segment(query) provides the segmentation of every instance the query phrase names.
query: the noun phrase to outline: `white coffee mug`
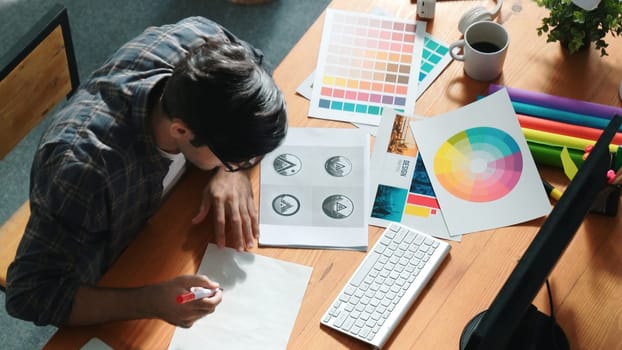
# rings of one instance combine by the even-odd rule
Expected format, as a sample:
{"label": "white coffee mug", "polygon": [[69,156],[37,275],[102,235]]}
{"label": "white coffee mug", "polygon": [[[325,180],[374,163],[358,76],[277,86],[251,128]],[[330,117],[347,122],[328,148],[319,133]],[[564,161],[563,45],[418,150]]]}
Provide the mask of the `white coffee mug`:
{"label": "white coffee mug", "polygon": [[[506,30],[498,23],[491,21],[482,21],[471,24],[465,31],[464,38],[453,43],[449,47],[450,55],[456,60],[464,62],[464,70],[467,75],[475,80],[484,81],[489,81],[498,77],[502,71],[509,44],[509,36]],[[458,48],[462,48],[463,54],[461,55],[454,52]]]}

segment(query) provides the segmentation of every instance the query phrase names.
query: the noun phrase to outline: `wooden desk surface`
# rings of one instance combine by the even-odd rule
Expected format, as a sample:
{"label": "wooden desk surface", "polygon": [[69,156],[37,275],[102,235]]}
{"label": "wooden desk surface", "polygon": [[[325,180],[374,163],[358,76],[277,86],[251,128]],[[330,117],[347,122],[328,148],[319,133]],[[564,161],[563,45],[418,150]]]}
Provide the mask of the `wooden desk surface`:
{"label": "wooden desk surface", "polygon": [[[395,349],[456,349],[463,326],[476,314],[488,306],[544,219],[538,219],[521,225],[465,235],[461,243],[451,242],[450,256],[408,313],[387,345]],[[589,215],[550,276],[558,321],[567,334],[572,349],[622,349],[622,226],[620,216],[613,218]],[[609,57],[602,57],[593,49],[566,57],[558,43],[546,43],[545,37],[538,37],[535,29],[546,12],[529,0],[510,0],[505,4],[501,19],[512,37],[503,75],[495,82],[514,87],[619,106],[618,87],[622,78],[622,40],[609,38]],[[195,273],[210,237],[206,226],[191,226],[190,221],[199,203],[198,192],[205,180],[200,172],[189,172],[144,231],[103,278],[101,285],[126,287],[161,281],[183,273]],[[360,252],[301,249],[254,248],[251,252],[314,267],[313,273],[289,341],[289,349],[362,349],[368,346],[320,325],[320,318],[365,254]],[[78,349],[92,337],[98,337],[117,349],[166,349],[175,328],[160,320],[137,320],[92,327],[61,328],[47,345],[46,349]],[[286,95],[292,126],[351,127],[350,124],[307,118],[308,101],[295,94],[295,89],[315,68],[324,17],[321,16],[275,71],[275,78]],[[449,111],[474,101],[476,96],[486,92],[488,84],[473,81],[465,77],[460,62],[453,62],[416,103],[416,114],[430,116]],[[448,44],[459,38],[457,23],[460,15],[473,6],[480,5],[491,7],[490,3],[474,1],[437,1],[435,20],[428,24],[428,32]],[[415,5],[403,0],[334,0],[329,7],[367,12],[377,6],[402,18],[415,18]],[[553,183],[562,186],[567,183],[559,169],[543,169],[542,174]],[[533,303],[542,311],[549,313],[548,303],[542,291]],[[369,246],[377,240],[380,228],[369,226]],[[510,13],[512,4],[521,4],[522,12]],[[258,172],[254,170],[253,188],[258,191]]]}

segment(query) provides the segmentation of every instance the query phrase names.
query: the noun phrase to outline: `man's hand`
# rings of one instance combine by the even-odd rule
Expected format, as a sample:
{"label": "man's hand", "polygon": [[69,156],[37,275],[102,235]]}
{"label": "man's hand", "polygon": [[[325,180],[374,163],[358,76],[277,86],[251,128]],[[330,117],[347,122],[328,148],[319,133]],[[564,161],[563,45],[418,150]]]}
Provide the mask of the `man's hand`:
{"label": "man's hand", "polygon": [[203,191],[203,199],[198,214],[191,220],[195,224],[202,222],[210,210],[213,210],[214,226],[217,245],[221,248],[225,246],[225,232],[230,233],[226,240],[232,243],[236,243],[239,251],[252,248],[254,241],[259,236],[258,213],[254,203],[252,189],[247,171],[227,172],[223,169],[217,168],[210,181]]}
{"label": "man's hand", "polygon": [[212,296],[180,304],[176,302],[176,297],[181,294],[189,292],[192,287],[202,287],[212,289],[216,289],[219,287],[218,283],[213,282],[204,276],[181,276],[169,281],[153,286],[154,300],[161,300],[158,304],[154,305],[157,317],[171,324],[185,328],[191,327],[194,322],[206,315],[213,313],[216,307],[222,300],[222,293],[219,289]]}
{"label": "man's hand", "polygon": [[219,284],[210,280],[206,276],[194,275],[182,276],[157,284],[136,288],[104,288],[88,286],[79,287],[74,299],[72,311],[66,325],[73,326],[99,324],[113,321],[152,318],[158,318],[177,326],[188,328],[197,320],[204,316],[213,312],[222,299],[222,291],[218,291],[212,296],[181,304],[177,303],[176,298],[180,294],[188,292],[193,287],[201,287],[213,289],[219,288]]}

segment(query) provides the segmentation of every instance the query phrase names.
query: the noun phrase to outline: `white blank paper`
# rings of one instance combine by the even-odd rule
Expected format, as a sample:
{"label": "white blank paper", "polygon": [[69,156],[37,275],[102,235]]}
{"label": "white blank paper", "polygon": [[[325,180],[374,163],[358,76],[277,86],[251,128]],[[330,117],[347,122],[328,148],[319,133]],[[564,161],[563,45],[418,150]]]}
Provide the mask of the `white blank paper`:
{"label": "white blank paper", "polygon": [[230,248],[219,248],[211,243],[207,248],[197,274],[202,274],[219,283],[223,289],[223,299],[214,313],[199,320],[189,329],[177,328],[169,346],[169,350],[206,349],[285,349],[307,286],[312,271],[311,267],[305,266],[245,252],[239,252]]}

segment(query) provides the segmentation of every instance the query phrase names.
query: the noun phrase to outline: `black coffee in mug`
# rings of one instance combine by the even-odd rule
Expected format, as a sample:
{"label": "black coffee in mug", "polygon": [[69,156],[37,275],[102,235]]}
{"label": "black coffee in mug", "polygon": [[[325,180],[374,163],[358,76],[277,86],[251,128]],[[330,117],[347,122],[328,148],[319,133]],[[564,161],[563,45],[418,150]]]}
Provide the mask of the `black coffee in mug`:
{"label": "black coffee in mug", "polygon": [[476,50],[480,52],[487,53],[493,53],[499,51],[501,48],[494,44],[489,42],[477,42],[472,44],[471,43],[471,47]]}

